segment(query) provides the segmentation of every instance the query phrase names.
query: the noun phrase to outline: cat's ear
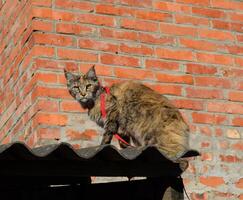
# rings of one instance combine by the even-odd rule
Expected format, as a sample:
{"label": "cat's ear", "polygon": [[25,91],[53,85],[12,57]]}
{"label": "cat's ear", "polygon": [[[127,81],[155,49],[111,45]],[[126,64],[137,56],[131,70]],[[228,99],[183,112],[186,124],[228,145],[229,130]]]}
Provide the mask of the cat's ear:
{"label": "cat's ear", "polygon": [[93,65],[86,74],[86,76],[85,74],[86,78],[91,80],[96,81],[98,80],[95,70],[95,66]]}
{"label": "cat's ear", "polygon": [[72,81],[80,79],[80,76],[78,75],[72,74],[74,73],[69,72],[65,69],[64,68],[64,73],[67,80],[68,81]]}

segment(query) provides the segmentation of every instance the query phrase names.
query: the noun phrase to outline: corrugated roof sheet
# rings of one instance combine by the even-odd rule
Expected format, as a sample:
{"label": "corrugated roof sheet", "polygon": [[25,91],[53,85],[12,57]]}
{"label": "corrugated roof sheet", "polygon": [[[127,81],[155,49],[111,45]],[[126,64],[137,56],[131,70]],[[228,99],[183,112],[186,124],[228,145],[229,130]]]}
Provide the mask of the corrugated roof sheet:
{"label": "corrugated roof sheet", "polygon": [[[20,179],[24,177],[33,177],[37,180],[44,177],[47,179],[51,180],[55,177],[73,177],[106,176],[146,176],[150,177],[159,176],[179,176],[182,172],[178,164],[171,161],[156,148],[151,146],[146,147],[128,148],[120,150],[111,145],[105,145],[93,147],[77,149],[73,149],[71,145],[67,143],[63,143],[31,148],[22,143],[12,143],[10,144],[0,145],[0,178],[5,177],[5,180],[10,180],[9,177],[19,177]],[[196,151],[192,150],[184,153],[182,157],[198,156],[200,154]]]}

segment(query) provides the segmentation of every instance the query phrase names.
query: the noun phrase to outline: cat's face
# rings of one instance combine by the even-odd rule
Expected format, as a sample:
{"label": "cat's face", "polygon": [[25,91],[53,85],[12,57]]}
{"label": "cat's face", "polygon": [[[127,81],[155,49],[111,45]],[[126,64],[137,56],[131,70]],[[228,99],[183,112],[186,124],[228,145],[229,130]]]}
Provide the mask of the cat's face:
{"label": "cat's face", "polygon": [[80,103],[83,108],[89,108],[89,109],[93,107],[96,98],[96,94],[98,90],[100,87],[95,71],[94,67],[92,67],[85,75],[81,74],[82,75],[76,75],[70,72],[68,72],[65,70],[64,69],[65,76],[67,80],[67,86],[70,94]]}

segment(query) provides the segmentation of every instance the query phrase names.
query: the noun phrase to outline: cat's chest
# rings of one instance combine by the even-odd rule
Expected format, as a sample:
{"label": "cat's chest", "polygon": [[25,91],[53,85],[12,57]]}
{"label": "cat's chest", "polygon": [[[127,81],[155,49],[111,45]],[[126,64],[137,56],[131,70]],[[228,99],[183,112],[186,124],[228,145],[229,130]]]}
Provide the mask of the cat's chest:
{"label": "cat's chest", "polygon": [[98,125],[103,128],[104,126],[104,119],[102,118],[100,106],[100,102],[96,102],[94,107],[88,111],[88,114],[91,120],[97,123],[97,125]]}

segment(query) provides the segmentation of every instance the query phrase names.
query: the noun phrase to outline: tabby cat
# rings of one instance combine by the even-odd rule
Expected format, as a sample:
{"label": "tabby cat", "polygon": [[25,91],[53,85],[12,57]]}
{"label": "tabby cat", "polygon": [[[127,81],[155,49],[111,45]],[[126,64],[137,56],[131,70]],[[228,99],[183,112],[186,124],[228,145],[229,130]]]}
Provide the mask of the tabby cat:
{"label": "tabby cat", "polygon": [[[67,80],[67,86],[71,95],[79,102],[84,109],[88,109],[88,113],[89,117],[105,130],[101,144],[108,144],[111,142],[113,135],[117,133],[122,138],[131,144],[131,140],[135,146],[139,146],[154,145],[171,160],[175,160],[181,156],[183,152],[189,148],[188,143],[189,129],[177,108],[170,103],[168,99],[142,84],[130,81],[113,84],[110,88],[110,94],[107,94],[99,82],[96,73],[93,65],[86,74],[77,75],[65,70],[65,76]],[[105,95],[105,107],[107,114],[105,120],[102,116],[101,111],[101,103],[100,96],[103,92]],[[126,147],[127,145],[119,141],[121,147]]]}

